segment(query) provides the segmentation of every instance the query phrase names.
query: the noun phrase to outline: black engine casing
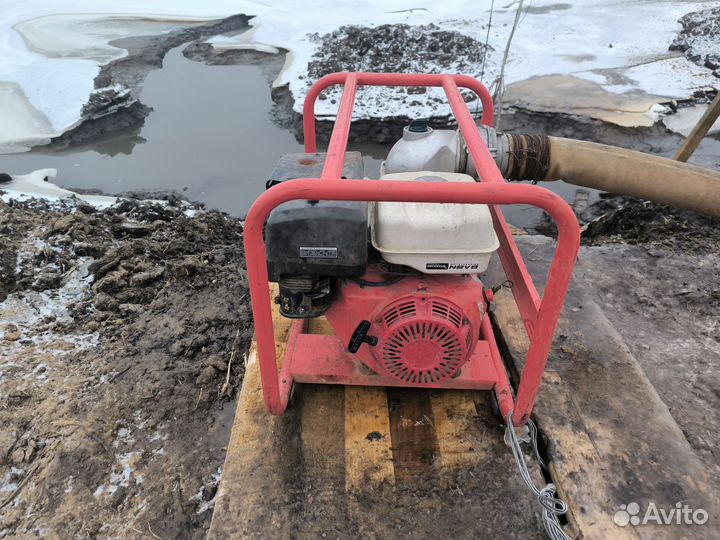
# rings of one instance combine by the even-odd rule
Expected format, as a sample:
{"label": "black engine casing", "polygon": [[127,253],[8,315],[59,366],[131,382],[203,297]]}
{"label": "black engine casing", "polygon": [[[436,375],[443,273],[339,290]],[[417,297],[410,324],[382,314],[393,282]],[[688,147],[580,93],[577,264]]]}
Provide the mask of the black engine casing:
{"label": "black engine casing", "polygon": [[367,265],[367,230],[368,226],[367,203],[361,202],[297,200],[285,203],[275,209],[268,219],[266,230],[266,245],[269,280],[276,282],[287,276],[317,276],[350,277],[364,275]]}
{"label": "black engine casing", "polygon": [[[305,277],[311,278],[328,277],[350,277],[364,275],[367,264],[367,230],[368,226],[367,203],[360,202],[296,200],[279,205],[270,215],[266,227],[266,244],[268,271],[270,281],[277,282],[284,278]],[[283,154],[266,184],[269,188],[273,185],[297,178],[319,178],[326,159],[326,153],[306,154]],[[364,171],[362,154],[358,152],[346,152],[342,177],[360,179],[364,177]]]}

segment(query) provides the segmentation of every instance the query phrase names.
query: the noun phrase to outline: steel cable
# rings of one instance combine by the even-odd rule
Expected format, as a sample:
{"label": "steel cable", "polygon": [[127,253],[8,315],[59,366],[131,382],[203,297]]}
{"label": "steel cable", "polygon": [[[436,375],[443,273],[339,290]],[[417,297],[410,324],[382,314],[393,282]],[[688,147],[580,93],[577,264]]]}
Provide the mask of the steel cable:
{"label": "steel cable", "polygon": [[[507,433],[510,446],[521,476],[528,488],[535,494],[542,509],[542,519],[544,527],[551,540],[573,540],[563,529],[559,521],[559,516],[567,513],[568,508],[566,503],[556,495],[556,486],[551,482],[541,489],[537,488],[532,479],[526,463],[525,458],[512,422],[512,411],[507,415]],[[531,442],[536,458],[544,469],[546,465],[540,456],[537,444],[537,428],[533,421],[529,420],[528,425]]]}

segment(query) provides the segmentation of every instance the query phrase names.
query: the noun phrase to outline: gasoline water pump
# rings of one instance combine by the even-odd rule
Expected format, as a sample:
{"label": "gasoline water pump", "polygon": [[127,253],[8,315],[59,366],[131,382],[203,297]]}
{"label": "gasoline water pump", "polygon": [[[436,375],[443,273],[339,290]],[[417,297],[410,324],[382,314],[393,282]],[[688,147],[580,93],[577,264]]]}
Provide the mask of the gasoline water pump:
{"label": "gasoline water pump", "polygon": [[[489,146],[493,113],[489,92],[477,81],[466,76],[353,73],[336,73],[319,80],[307,93],[304,118],[305,153],[283,155],[267,183],[268,188],[252,206],[245,223],[246,254],[264,399],[271,414],[283,414],[295,383],[307,383],[491,390],[504,420],[511,414],[516,426],[528,422],[579,248],[579,228],[572,210],[561,197],[539,186],[506,183],[495,161],[497,149]],[[359,152],[346,152],[355,93],[359,85],[443,87],[460,131],[432,130],[425,122],[413,122],[388,157],[377,180],[366,179]],[[496,252],[529,336],[530,346],[516,396],[511,388],[487,312],[493,303],[493,291],[480,280]],[[499,207],[505,204],[530,204],[544,209],[558,225],[558,245],[542,297],[538,294]],[[314,105],[319,93],[337,83],[345,86],[327,153],[316,152]],[[280,315],[292,320],[279,372],[271,301]],[[484,105],[481,126],[476,125],[458,88],[474,90]],[[308,321],[323,317],[333,330],[322,334],[308,332]]]}

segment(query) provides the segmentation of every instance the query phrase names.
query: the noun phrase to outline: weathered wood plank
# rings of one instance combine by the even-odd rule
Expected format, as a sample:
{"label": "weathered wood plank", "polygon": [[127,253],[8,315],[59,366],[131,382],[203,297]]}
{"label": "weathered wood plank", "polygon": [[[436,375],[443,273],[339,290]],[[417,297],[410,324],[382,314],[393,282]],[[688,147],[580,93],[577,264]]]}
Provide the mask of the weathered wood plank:
{"label": "weathered wood plank", "polygon": [[312,538],[328,537],[333,538],[343,537],[345,533],[344,521],[347,510],[345,494],[345,430],[344,393],[342,387],[325,385],[302,385],[299,389],[293,405],[299,408],[299,434],[302,442],[300,455],[297,462],[299,477],[295,487],[302,492],[301,502],[294,517],[296,535]]}
{"label": "weathered wood plank", "polygon": [[413,482],[424,479],[428,476],[433,475],[440,465],[440,457],[429,394],[429,390],[417,390],[401,388],[391,388],[387,390],[389,410],[393,460],[396,483]]}
{"label": "weathered wood plank", "polygon": [[[547,443],[554,481],[570,506],[570,518],[584,538],[698,538],[719,537],[716,487],[711,485],[705,470],[666,407],[621,338],[587,291],[575,284],[569,293],[535,411],[535,417]],[[616,512],[631,502],[637,502],[643,510],[652,502],[659,508],[673,509],[678,502],[708,511],[712,518],[706,526],[650,525],[620,527],[612,520]],[[529,342],[510,291],[497,293],[494,316],[517,372],[521,372]],[[531,238],[526,240],[519,238],[518,245],[525,254],[531,274],[543,284],[553,247],[550,243]],[[500,282],[504,278],[497,264],[488,272],[487,283]]]}
{"label": "weathered wood plank", "polygon": [[[298,420],[291,414],[278,418],[267,414],[262,394],[256,345],[253,341],[247,360],[243,385],[241,389],[223,471],[223,478],[232,480],[221,482],[216,499],[214,514],[209,533],[209,538],[243,537],[248,538],[264,538],[261,531],[272,530],[280,537],[289,537],[291,533],[289,517],[294,510],[284,497],[288,475],[281,473],[289,467],[282,461],[285,453],[284,445],[297,445],[297,437],[292,435],[291,426]],[[280,317],[276,309],[273,314],[277,338],[277,349],[278,359],[283,357],[291,322]],[[241,478],[242,483],[236,483]]]}
{"label": "weathered wood plank", "polygon": [[478,404],[487,402],[488,397],[486,392],[462,391],[431,392],[431,400],[440,454],[443,467],[459,469],[477,463],[488,450],[485,438],[494,436],[481,428],[482,424],[478,422]]}
{"label": "weathered wood plank", "polygon": [[344,391],[345,399],[345,443],[346,489],[349,493],[362,494],[369,494],[383,485],[394,485],[395,481],[393,464],[389,415],[385,388],[368,388],[347,386]]}

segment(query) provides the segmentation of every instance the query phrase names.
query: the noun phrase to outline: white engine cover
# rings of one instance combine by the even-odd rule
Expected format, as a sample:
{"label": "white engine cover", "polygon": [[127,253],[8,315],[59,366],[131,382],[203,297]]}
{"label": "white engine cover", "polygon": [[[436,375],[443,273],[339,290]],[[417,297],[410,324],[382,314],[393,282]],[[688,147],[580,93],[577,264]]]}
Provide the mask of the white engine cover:
{"label": "white engine cover", "polygon": [[[371,242],[387,262],[408,266],[427,274],[477,274],[486,270],[491,255],[499,246],[488,207],[484,205],[456,204],[378,202],[370,205]],[[458,173],[419,171],[383,175],[381,179],[399,181],[476,182],[471,176]]]}

